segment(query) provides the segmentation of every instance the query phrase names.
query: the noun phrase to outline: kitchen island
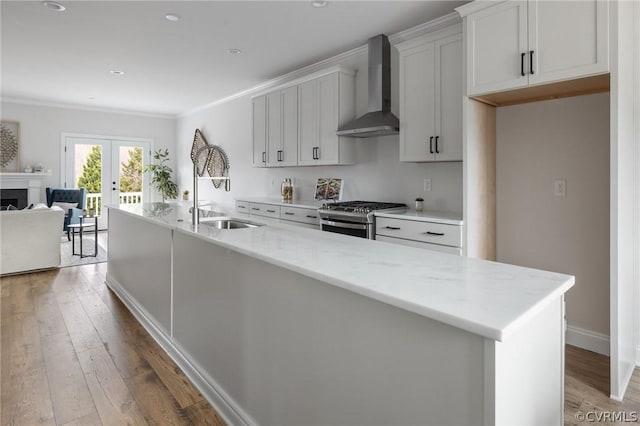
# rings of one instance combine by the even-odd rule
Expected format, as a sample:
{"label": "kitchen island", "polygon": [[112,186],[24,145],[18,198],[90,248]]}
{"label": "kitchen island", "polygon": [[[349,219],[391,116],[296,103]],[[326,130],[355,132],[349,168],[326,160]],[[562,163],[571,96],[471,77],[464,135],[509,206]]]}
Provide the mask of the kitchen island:
{"label": "kitchen island", "polygon": [[564,293],[575,283],[571,276],[439,253],[363,239],[276,224],[254,228],[223,230],[204,225],[191,227],[189,210],[177,204],[165,209],[153,205],[110,207],[107,283],[229,423],[274,425],[387,424],[561,424],[563,419],[564,329]]}

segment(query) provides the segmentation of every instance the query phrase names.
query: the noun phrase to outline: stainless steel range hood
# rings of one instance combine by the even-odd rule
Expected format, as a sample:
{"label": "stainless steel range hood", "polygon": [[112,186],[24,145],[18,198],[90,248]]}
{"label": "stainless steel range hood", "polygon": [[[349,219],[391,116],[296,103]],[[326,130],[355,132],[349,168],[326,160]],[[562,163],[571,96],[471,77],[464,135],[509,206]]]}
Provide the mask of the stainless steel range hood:
{"label": "stainless steel range hood", "polygon": [[368,113],[353,121],[349,122],[338,129],[337,135],[363,138],[399,134],[399,120],[391,111],[390,44],[386,35],[381,34],[368,40]]}

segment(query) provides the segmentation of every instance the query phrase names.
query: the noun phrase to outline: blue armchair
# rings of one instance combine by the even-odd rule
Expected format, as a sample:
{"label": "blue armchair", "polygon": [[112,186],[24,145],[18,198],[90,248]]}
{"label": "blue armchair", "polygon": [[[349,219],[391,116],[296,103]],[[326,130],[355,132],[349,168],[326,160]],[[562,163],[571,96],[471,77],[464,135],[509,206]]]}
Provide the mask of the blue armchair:
{"label": "blue armchair", "polygon": [[55,202],[64,203],[72,203],[78,205],[74,208],[69,208],[65,213],[63,229],[67,234],[68,239],[70,239],[70,234],[68,225],[80,223],[80,218],[82,215],[85,208],[86,200],[86,189],[84,188],[75,189],[53,188],[46,188],[46,196],[47,206],[51,207]]}

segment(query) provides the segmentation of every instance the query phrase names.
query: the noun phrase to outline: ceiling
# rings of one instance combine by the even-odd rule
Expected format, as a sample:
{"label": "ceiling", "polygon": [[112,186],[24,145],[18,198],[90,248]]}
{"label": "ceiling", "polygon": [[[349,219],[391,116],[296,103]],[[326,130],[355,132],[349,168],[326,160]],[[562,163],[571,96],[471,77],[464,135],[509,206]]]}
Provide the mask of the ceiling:
{"label": "ceiling", "polygon": [[[50,10],[39,1],[3,1],[1,5],[1,96],[7,98],[108,108],[173,116],[226,97],[302,67],[365,44],[368,38],[380,33],[391,34],[447,14],[465,1],[330,1],[325,8],[313,8],[308,0],[282,1],[60,1],[67,8],[63,13]],[[167,13],[178,14],[181,19],[175,23],[164,18]],[[125,71],[123,76],[111,75],[112,70]],[[228,54],[231,48],[242,50],[240,54]]]}

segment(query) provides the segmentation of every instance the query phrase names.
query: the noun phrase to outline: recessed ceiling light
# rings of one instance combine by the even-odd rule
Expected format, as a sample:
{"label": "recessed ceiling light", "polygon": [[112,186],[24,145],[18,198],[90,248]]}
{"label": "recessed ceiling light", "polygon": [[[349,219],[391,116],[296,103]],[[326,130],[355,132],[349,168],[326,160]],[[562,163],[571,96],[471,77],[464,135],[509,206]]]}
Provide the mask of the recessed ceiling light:
{"label": "recessed ceiling light", "polygon": [[43,1],[42,4],[49,9],[56,11],[61,12],[66,10],[66,7],[60,3],[59,3],[55,1]]}
{"label": "recessed ceiling light", "polygon": [[241,53],[243,52],[239,49],[235,48],[230,48],[229,50],[228,48],[228,53],[231,54],[236,55]]}
{"label": "recessed ceiling light", "polygon": [[88,99],[91,100],[95,100],[95,97],[93,96],[89,96]]}
{"label": "recessed ceiling light", "polygon": [[110,70],[110,73],[116,76],[123,76],[125,74],[124,71],[118,70]]}
{"label": "recessed ceiling light", "polygon": [[322,8],[326,6],[328,2],[327,1],[319,0],[313,0],[312,2],[311,0],[311,5],[316,8]]}
{"label": "recessed ceiling light", "polygon": [[174,13],[167,13],[165,16],[166,19],[173,22],[179,21],[181,18],[180,16]]}

